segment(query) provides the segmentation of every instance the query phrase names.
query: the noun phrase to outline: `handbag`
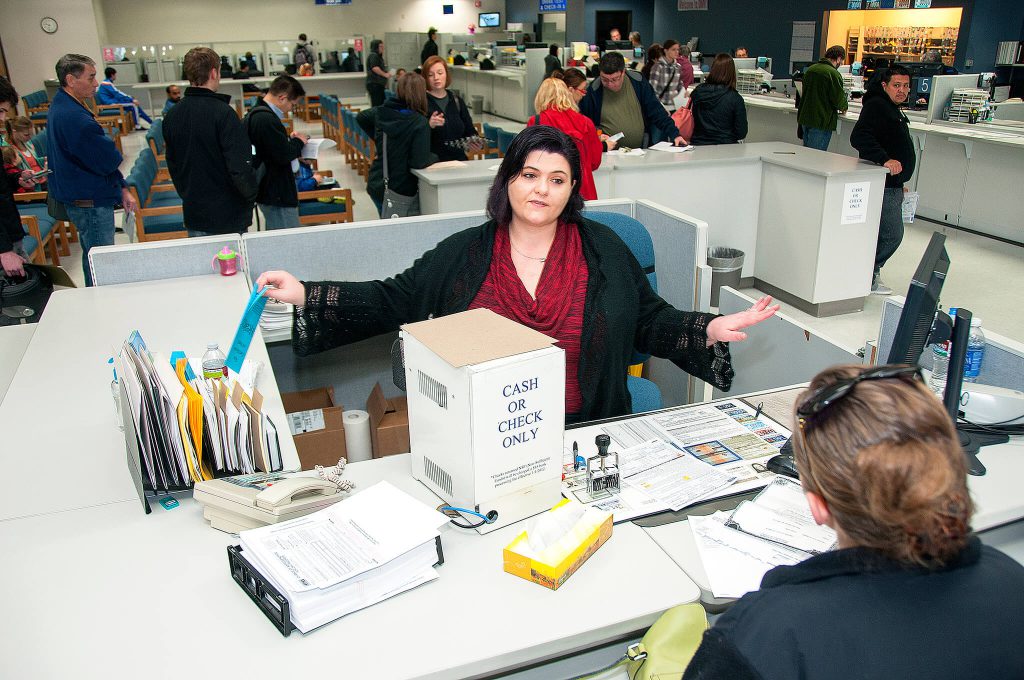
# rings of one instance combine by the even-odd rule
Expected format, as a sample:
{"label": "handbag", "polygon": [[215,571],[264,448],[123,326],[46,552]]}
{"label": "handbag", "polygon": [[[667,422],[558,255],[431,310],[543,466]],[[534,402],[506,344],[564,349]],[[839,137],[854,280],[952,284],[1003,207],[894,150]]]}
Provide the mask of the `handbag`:
{"label": "handbag", "polygon": [[387,134],[383,132],[383,168],[384,192],[382,204],[381,218],[390,219],[420,215],[419,194],[411,196],[402,195],[389,188],[388,154],[387,145]]}
{"label": "handbag", "polygon": [[671,117],[683,139],[689,142],[694,132],[694,121],[690,101],[688,101],[686,107],[679,108],[673,113]]}

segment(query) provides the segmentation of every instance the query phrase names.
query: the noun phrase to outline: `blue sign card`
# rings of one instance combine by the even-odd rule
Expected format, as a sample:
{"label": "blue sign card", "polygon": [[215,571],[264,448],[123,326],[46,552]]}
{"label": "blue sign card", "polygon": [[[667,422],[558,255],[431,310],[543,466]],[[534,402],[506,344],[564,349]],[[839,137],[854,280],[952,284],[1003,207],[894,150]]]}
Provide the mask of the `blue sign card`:
{"label": "blue sign card", "polygon": [[240,372],[241,367],[247,353],[261,316],[268,299],[262,295],[267,290],[266,286],[259,289],[254,288],[251,293],[244,312],[227,357],[226,366],[236,373]]}
{"label": "blue sign card", "polygon": [[539,11],[544,12],[567,11],[567,4],[566,0],[539,0]]}
{"label": "blue sign card", "polygon": [[927,8],[931,8],[931,0],[914,0],[914,8],[920,9]]}
{"label": "blue sign card", "polygon": [[334,6],[339,5],[346,5],[351,4],[351,0],[315,0],[315,4],[318,5]]}
{"label": "blue sign card", "polygon": [[848,0],[848,10],[858,10],[862,9],[862,0]]}

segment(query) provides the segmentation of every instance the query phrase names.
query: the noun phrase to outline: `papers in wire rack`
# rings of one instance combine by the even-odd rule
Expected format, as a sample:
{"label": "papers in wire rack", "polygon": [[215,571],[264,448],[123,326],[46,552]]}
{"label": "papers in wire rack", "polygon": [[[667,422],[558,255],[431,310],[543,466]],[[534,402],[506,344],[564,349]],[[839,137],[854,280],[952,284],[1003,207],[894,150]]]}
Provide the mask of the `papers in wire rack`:
{"label": "papers in wire rack", "polygon": [[293,624],[304,632],[434,579],[437,575],[433,567],[439,561],[436,543],[440,528],[448,519],[386,482],[381,482],[325,509],[297,519],[239,533],[245,557],[289,600]]}

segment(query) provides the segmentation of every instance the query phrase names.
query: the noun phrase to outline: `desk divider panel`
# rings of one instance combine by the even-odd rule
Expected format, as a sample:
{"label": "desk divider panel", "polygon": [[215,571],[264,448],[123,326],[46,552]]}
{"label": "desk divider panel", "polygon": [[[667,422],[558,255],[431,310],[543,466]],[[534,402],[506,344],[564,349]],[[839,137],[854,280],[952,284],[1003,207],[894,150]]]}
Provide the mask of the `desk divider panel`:
{"label": "desk divider panel", "polygon": [[215,272],[213,258],[225,245],[238,253],[242,251],[241,237],[237,234],[228,234],[203,237],[97,247],[90,249],[89,256],[90,267],[95,285],[110,285],[212,274]]}
{"label": "desk divider panel", "polygon": [[[845,348],[779,313],[771,318],[746,330],[748,337],[746,341],[729,344],[735,376],[729,393],[714,388],[714,399],[733,394],[742,394],[792,385],[808,381],[824,368],[838,364],[860,364],[861,360],[855,350]],[[735,313],[749,308],[756,300],[728,287],[722,287],[720,294],[720,313],[724,315]]]}
{"label": "desk divider panel", "polygon": [[[1024,344],[1015,341],[983,328],[986,338],[986,347],[978,383],[1019,390],[1024,389]],[[878,337],[878,349],[876,355],[876,363],[886,363],[893,342],[905,300],[902,296],[890,296],[883,301],[883,308]],[[932,364],[932,353],[927,346],[918,363],[924,368],[930,369]]]}
{"label": "desk divider panel", "polygon": [[583,214],[588,217],[588,213],[596,211],[617,213],[635,218],[634,209],[635,202],[631,199],[613,198],[615,199],[598,199],[585,202]]}

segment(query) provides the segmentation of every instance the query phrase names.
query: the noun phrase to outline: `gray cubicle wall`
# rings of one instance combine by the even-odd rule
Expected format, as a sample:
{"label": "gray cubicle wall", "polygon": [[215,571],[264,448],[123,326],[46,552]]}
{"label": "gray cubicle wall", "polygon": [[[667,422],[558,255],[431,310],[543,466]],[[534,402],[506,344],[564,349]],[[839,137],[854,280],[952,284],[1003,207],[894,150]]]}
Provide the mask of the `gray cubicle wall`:
{"label": "gray cubicle wall", "polygon": [[220,250],[226,246],[237,252],[242,252],[242,239],[237,233],[187,239],[177,239],[143,243],[102,246],[90,249],[89,256],[90,267],[95,285],[110,285],[211,274],[215,274],[213,259]]}
{"label": "gray cubicle wall", "polygon": [[[1024,345],[994,333],[986,331],[986,348],[978,383],[1018,390],[1024,389]],[[884,300],[875,357],[875,363],[885,363],[893,342],[905,300],[902,296],[892,296]],[[931,350],[927,347],[918,362],[922,367],[930,369],[932,362]]]}
{"label": "gray cubicle wall", "polygon": [[[357,281],[387,278],[403,271],[426,251],[451,234],[482,223],[486,220],[482,210],[393,220],[381,220],[246,234],[242,243],[251,282],[267,270],[287,270],[302,280],[340,280]],[[333,385],[337,401],[349,409],[362,409],[374,383],[380,382],[387,397],[399,394],[391,379],[390,346],[398,334],[388,334],[309,357],[295,357],[290,342],[270,344],[268,348],[280,391],[286,392]]]}
{"label": "gray cubicle wall", "polygon": [[[815,332],[782,314],[777,314],[771,318],[746,330],[748,336],[745,341],[729,344],[735,375],[731,388],[727,393],[715,388],[713,397],[718,398],[731,394],[742,394],[792,385],[808,381],[821,370],[834,364],[861,364],[857,349],[847,348]],[[722,287],[720,295],[720,314],[727,315],[748,309],[756,300],[728,287]]]}

